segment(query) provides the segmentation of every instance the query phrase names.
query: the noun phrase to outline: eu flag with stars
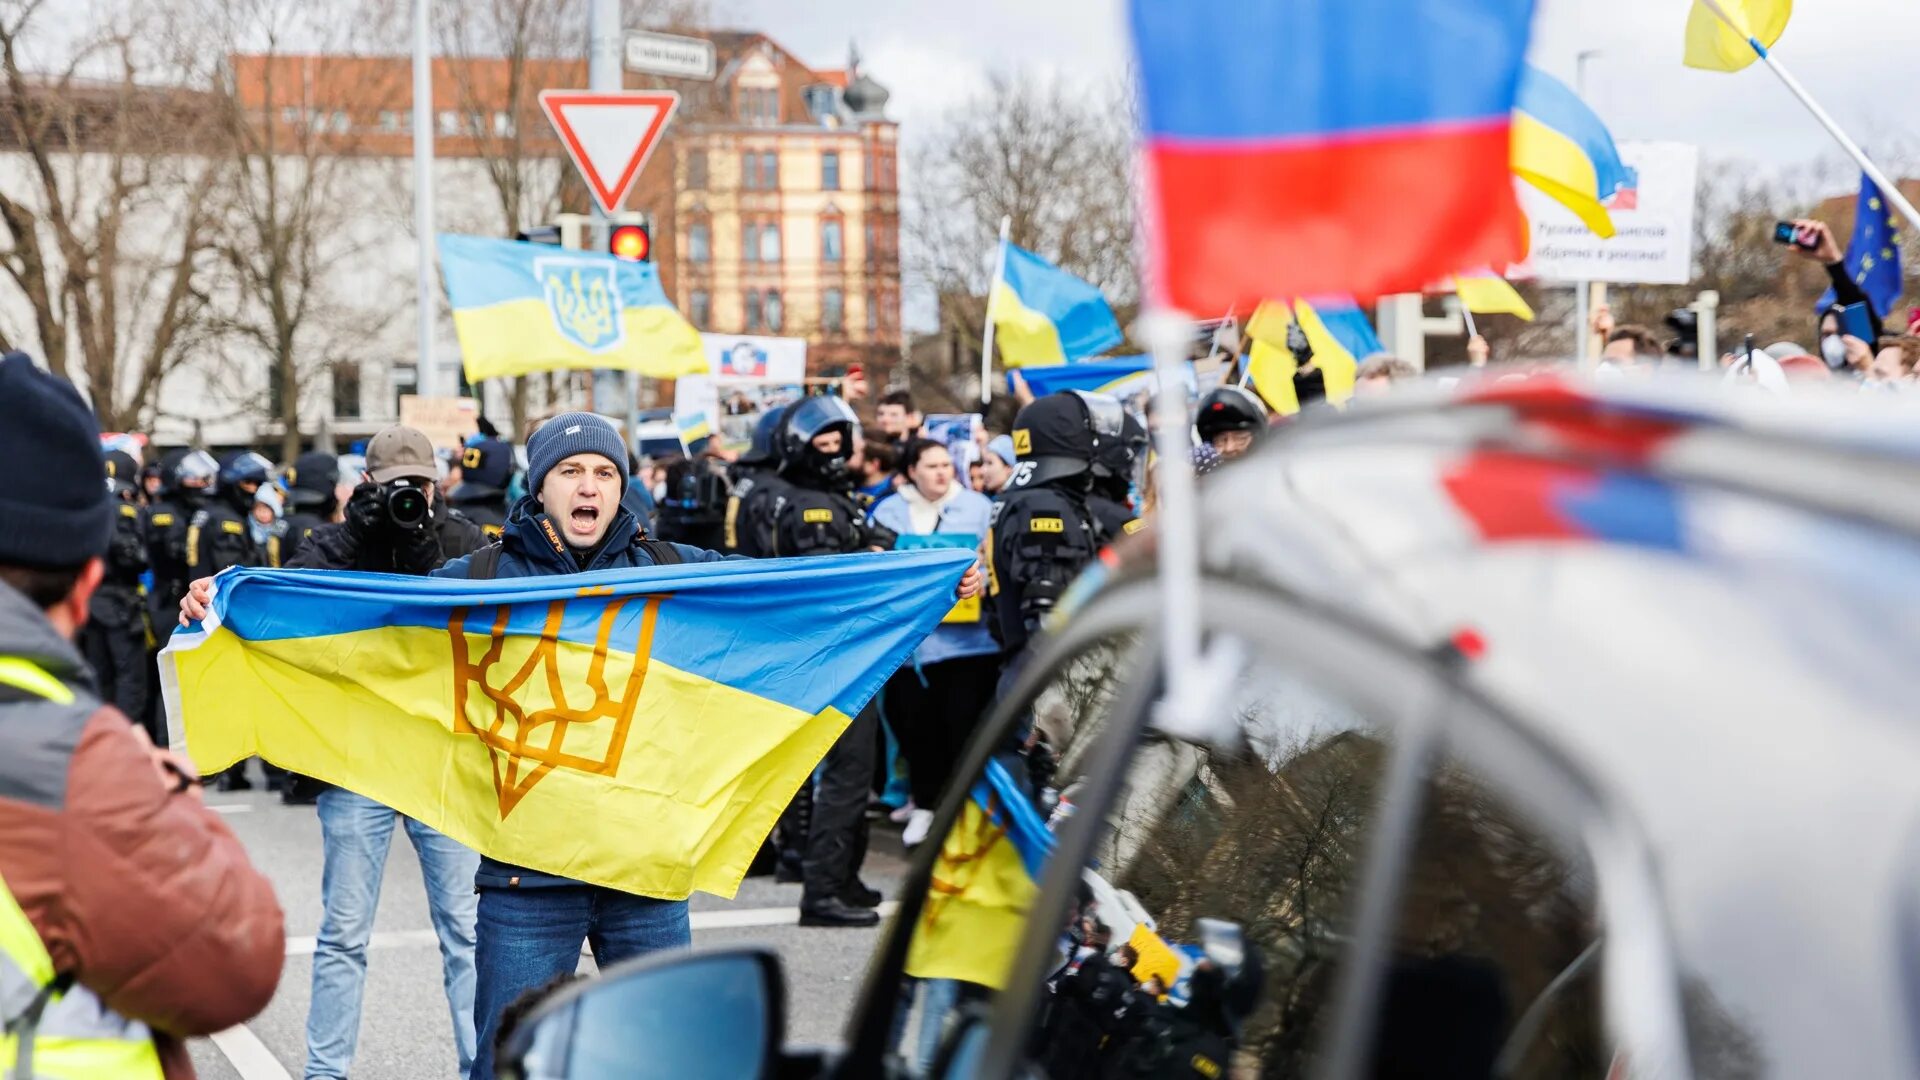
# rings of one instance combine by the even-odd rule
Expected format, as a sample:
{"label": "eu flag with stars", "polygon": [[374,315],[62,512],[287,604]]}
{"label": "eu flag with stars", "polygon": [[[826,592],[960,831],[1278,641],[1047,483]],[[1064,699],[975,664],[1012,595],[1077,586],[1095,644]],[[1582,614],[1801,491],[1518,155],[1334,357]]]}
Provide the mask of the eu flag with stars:
{"label": "eu flag with stars", "polygon": [[[1870,299],[1876,314],[1884,318],[1891,312],[1903,288],[1899,237],[1890,207],[1871,178],[1863,175],[1858,199],[1855,228],[1846,253],[1845,270]],[[1826,311],[1837,299],[1831,286],[1816,305],[1816,314]]]}

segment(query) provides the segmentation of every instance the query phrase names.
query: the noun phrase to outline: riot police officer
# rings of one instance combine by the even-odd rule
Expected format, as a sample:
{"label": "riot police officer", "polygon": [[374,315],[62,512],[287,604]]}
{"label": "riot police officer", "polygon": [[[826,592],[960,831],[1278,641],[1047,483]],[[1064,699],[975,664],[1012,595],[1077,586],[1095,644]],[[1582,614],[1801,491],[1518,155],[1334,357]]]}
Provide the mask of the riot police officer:
{"label": "riot police officer", "polygon": [[791,405],[767,410],[757,421],[748,451],[737,459],[729,469],[730,488],[723,525],[723,550],[755,558],[768,557],[770,552],[755,547],[747,525],[758,510],[753,506],[755,489],[778,487],[779,457],[777,445],[783,421]]}
{"label": "riot police officer", "polygon": [[282,565],[291,565],[315,530],[334,521],[338,510],[338,458],[321,450],[301,454],[284,475],[288,508],[285,534],[282,540]]}
{"label": "riot police officer", "polygon": [[1122,430],[1119,439],[1102,439],[1092,465],[1093,483],[1087,502],[1088,508],[1110,541],[1138,530],[1141,525],[1132,503],[1135,486],[1148,453],[1148,432],[1142,420],[1130,411],[1123,413]]}
{"label": "riot police officer", "polygon": [[[848,463],[861,426],[850,408],[837,397],[812,397],[790,407],[779,420],[775,442],[779,463],[777,477],[759,476],[742,509],[741,538],[752,550],[769,557],[827,555],[893,547],[892,533],[867,525],[853,497],[853,476]],[[877,708],[870,703],[849,725],[825,759],[816,784],[798,793],[780,825],[782,877],[790,877],[798,853],[802,885],[801,926],[872,926],[879,922],[875,907],[882,897],[857,878],[867,845],[865,810],[879,744]]]}
{"label": "riot police officer", "polygon": [[[106,484],[114,499],[114,527],[106,554],[104,578],[90,600],[88,620],[79,634],[79,645],[98,679],[101,699],[118,707],[126,716],[145,726],[152,723],[147,707],[149,685],[144,661],[149,634],[142,578],[148,567],[146,513],[140,504],[139,465],[124,451],[114,450],[106,453]],[[149,725],[148,733],[158,747],[167,745],[165,732]]]}
{"label": "riot police officer", "polygon": [[250,451],[232,455],[220,470],[213,496],[202,505],[189,522],[187,541],[187,566],[191,579],[216,574],[230,566],[260,566],[265,555],[254,542],[248,524],[259,487],[271,479],[272,467],[263,457]]}
{"label": "riot police officer", "polygon": [[447,497],[448,504],[479,526],[488,538],[498,538],[505,527],[507,516],[507,488],[512,478],[515,466],[512,445],[503,440],[482,435],[473,437],[463,449],[460,461],[460,482]]}
{"label": "riot police officer", "polygon": [[1267,431],[1269,416],[1264,404],[1253,392],[1241,387],[1224,384],[1207,393],[1199,402],[1194,428],[1202,446],[1209,447],[1222,460],[1231,461],[1250,452]]}
{"label": "riot police officer", "polygon": [[1026,644],[1067,587],[1108,538],[1086,502],[1094,484],[1093,465],[1105,440],[1122,440],[1125,411],[1114,397],[1079,391],[1068,391],[1045,396],[1022,408],[1014,422],[1013,441],[1019,460],[996,505],[988,542],[991,627],[1006,660],[1001,686],[1009,686]]}
{"label": "riot police officer", "polygon": [[159,647],[164,646],[176,623],[178,605],[194,575],[190,574],[189,528],[194,517],[203,509],[212,493],[219,469],[217,462],[205,451],[171,451],[162,459],[160,497],[148,507],[148,548],[154,583],[149,599],[149,615]]}
{"label": "riot police officer", "polygon": [[666,468],[664,498],[660,500],[651,531],[660,539],[718,551],[723,547],[725,517],[731,494],[726,477],[713,458],[700,457],[673,460]]}

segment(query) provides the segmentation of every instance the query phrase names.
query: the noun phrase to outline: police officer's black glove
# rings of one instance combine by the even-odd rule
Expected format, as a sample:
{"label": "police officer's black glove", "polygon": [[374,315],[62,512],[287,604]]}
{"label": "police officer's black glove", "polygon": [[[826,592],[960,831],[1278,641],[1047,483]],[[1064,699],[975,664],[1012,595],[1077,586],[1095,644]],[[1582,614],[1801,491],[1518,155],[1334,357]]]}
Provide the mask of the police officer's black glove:
{"label": "police officer's black glove", "polygon": [[381,485],[369,481],[356,486],[348,502],[344,517],[348,532],[361,544],[383,537],[390,531],[391,522],[386,509]]}

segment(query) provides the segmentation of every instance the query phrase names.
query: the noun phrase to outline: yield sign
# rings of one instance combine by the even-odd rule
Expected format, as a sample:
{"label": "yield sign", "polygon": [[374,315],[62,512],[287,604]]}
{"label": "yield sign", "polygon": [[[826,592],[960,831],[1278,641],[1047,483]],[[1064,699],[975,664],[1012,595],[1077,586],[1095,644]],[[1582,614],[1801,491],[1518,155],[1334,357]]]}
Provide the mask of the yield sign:
{"label": "yield sign", "polygon": [[602,91],[546,90],[539,93],[539,102],[599,206],[608,214],[616,213],[678,106],[680,95],[671,91],[650,90]]}

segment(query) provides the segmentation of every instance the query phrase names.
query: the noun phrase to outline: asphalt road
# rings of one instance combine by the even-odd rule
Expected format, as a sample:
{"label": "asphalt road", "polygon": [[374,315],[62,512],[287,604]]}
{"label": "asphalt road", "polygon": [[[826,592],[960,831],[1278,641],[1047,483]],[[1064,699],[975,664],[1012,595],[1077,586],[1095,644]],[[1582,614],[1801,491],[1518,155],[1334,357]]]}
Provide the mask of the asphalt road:
{"label": "asphalt road", "polygon": [[[278,991],[269,1007],[245,1027],[192,1043],[192,1055],[201,1077],[210,1080],[281,1080],[302,1075],[314,936],[320,925],[322,845],[317,817],[312,807],[287,807],[262,792],[210,793],[208,803],[223,812],[258,866],[272,879],[287,917],[288,952]],[[455,1076],[457,1065],[436,940],[431,929],[418,861],[402,829],[395,832],[368,957],[366,992],[358,1050],[351,1072],[355,1080],[416,1080]],[[801,887],[750,877],[733,901],[697,894],[692,901],[695,948],[759,942],[779,950],[788,982],[789,1041],[835,1044],[863,980],[867,960],[878,939],[878,930],[800,928],[794,924]],[[883,819],[876,823],[863,878],[892,898],[905,869],[897,829]],[[593,971],[591,957],[582,957],[582,971]]]}

